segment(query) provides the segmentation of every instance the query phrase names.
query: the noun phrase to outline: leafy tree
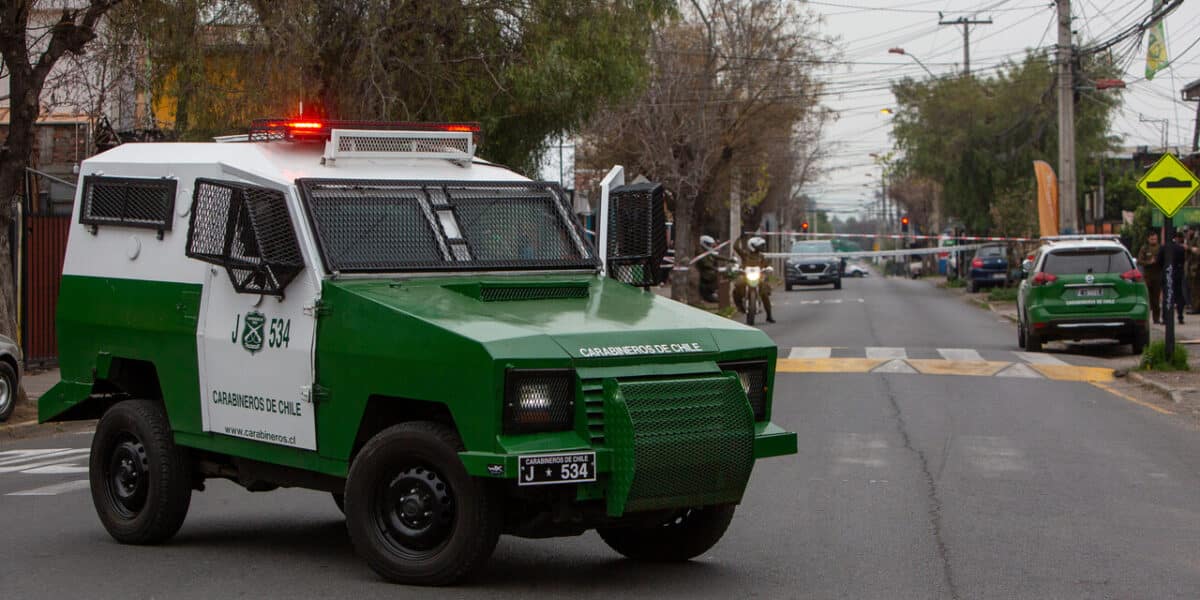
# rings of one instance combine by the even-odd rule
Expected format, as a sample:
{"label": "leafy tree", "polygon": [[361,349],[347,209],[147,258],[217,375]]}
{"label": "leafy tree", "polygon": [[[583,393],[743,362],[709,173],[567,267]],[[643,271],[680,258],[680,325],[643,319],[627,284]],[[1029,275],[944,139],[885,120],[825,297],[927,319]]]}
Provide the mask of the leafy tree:
{"label": "leafy tree", "polygon": [[[895,142],[903,154],[896,166],[903,173],[928,178],[942,186],[946,214],[957,217],[970,229],[981,233],[993,227],[993,205],[999,198],[1027,202],[1030,209],[1034,206],[1030,183],[1033,179],[1032,161],[1041,159],[1057,164],[1057,115],[1055,71],[1051,58],[1045,53],[1029,52],[1022,62],[1003,65],[993,76],[957,77],[920,80],[906,79],[892,85],[899,104],[894,123]],[[1118,97],[1081,89],[1076,102],[1076,152],[1082,165],[1091,165],[1113,144],[1107,133],[1112,112],[1119,102]],[[1083,63],[1077,87],[1090,80],[1114,76],[1114,66],[1093,56]],[[1080,168],[1077,177],[1089,176],[1093,169]]]}
{"label": "leafy tree", "polygon": [[458,2],[432,2],[425,0],[145,0],[125,15],[128,28],[147,39],[153,87],[169,99],[160,108],[160,116],[173,123],[183,139],[199,139],[243,129],[252,116],[294,115],[302,101],[306,114],[345,119],[433,121],[481,121],[485,137],[482,153],[491,160],[533,173],[550,137],[574,131],[602,105],[638,93],[647,73],[646,50],[653,24],[672,9],[670,0],[470,0]]}

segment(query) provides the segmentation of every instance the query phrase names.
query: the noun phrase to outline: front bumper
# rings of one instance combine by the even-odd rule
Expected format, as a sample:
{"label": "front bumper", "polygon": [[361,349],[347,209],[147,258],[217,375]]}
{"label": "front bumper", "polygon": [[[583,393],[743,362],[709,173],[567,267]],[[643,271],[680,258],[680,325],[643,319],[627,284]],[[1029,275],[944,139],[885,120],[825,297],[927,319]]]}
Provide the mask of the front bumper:
{"label": "front bumper", "polygon": [[807,270],[801,265],[788,265],[785,271],[785,280],[787,284],[794,285],[815,285],[833,283],[840,278],[839,268],[835,265],[822,264],[822,270],[819,271],[812,269],[811,264]]}
{"label": "front bumper", "polygon": [[495,479],[517,479],[520,455],[595,451],[597,478],[596,482],[556,484],[551,488],[573,488],[576,501],[602,500],[607,514],[615,518],[630,512],[740,502],[755,459],[796,453],[797,436],[769,422],[754,422],[748,401],[735,375],[726,372],[700,376],[621,381],[614,379],[583,382],[583,402],[589,425],[588,430],[501,437],[503,452],[463,452],[459,454],[470,475]]}

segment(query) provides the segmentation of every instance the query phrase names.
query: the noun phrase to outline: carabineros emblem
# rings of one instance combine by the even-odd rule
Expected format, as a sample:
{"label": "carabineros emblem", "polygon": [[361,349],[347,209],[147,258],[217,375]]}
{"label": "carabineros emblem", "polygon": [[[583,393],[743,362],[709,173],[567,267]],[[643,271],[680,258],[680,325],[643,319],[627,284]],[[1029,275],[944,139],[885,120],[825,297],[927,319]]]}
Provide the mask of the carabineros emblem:
{"label": "carabineros emblem", "polygon": [[242,346],[252,354],[262,349],[264,344],[266,319],[263,314],[256,312],[251,312],[245,315],[242,336]]}

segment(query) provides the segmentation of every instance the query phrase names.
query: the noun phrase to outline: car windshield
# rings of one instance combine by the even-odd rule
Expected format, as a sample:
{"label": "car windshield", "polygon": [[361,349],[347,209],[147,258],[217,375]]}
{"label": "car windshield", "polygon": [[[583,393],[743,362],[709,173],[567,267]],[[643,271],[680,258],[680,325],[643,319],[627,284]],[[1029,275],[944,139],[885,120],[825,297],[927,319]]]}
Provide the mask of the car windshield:
{"label": "car windshield", "polygon": [[459,270],[530,270],[595,268],[598,263],[556,185],[532,182],[471,183],[467,182],[372,181],[298,179],[298,183],[327,269],[341,273]]}
{"label": "car windshield", "polygon": [[1133,268],[1128,256],[1121,248],[1090,248],[1074,250],[1061,250],[1050,253],[1046,257],[1042,270],[1047,273],[1057,275],[1065,275],[1095,273],[1123,273]]}
{"label": "car windshield", "polygon": [[834,250],[830,241],[802,241],[794,243],[791,249],[791,254],[833,254]]}

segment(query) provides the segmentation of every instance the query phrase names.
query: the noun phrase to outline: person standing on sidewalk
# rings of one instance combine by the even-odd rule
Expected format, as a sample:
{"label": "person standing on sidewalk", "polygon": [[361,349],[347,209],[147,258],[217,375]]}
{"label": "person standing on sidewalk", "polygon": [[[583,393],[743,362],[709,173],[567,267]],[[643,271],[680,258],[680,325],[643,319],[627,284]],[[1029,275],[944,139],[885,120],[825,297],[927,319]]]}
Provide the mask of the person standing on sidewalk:
{"label": "person standing on sidewalk", "polygon": [[1162,265],[1158,260],[1158,256],[1160,248],[1158,233],[1152,231],[1138,255],[1138,264],[1142,269],[1147,287],[1152,314],[1153,324],[1161,324],[1161,293],[1163,272]]}
{"label": "person standing on sidewalk", "polygon": [[1173,303],[1180,324],[1184,323],[1183,311],[1186,306],[1184,299],[1184,285],[1186,262],[1186,248],[1183,244],[1184,235],[1182,231],[1176,230],[1172,239],[1161,245],[1157,257],[1157,263],[1163,266],[1164,271],[1163,306],[1163,319],[1170,318],[1170,311]]}
{"label": "person standing on sidewalk", "polygon": [[1187,263],[1186,276],[1187,302],[1190,307],[1189,314],[1200,314],[1200,235],[1198,235],[1197,228],[1193,226],[1188,228],[1186,237],[1187,241]]}

